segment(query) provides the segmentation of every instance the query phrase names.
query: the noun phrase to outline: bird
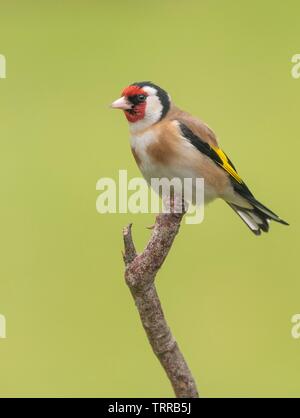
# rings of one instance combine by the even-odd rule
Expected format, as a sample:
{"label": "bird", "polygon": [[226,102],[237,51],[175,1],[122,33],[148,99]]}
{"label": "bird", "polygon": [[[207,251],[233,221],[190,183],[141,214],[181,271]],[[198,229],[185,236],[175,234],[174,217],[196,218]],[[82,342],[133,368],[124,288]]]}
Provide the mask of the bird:
{"label": "bird", "polygon": [[173,102],[170,95],[162,88],[149,81],[131,83],[122,92],[120,97],[111,104],[112,109],[121,109],[124,113],[129,124],[131,149],[135,160],[143,176],[149,183],[151,178],[163,177],[170,178],[176,177],[182,179],[187,177],[204,179],[204,198],[206,204],[218,198],[223,199],[234,211],[255,235],[261,235],[261,232],[268,232],[270,221],[274,221],[285,225],[290,225],[257,200],[238,173],[237,169],[227,155],[219,146],[217,136],[209,126],[201,120],[177,107]]}

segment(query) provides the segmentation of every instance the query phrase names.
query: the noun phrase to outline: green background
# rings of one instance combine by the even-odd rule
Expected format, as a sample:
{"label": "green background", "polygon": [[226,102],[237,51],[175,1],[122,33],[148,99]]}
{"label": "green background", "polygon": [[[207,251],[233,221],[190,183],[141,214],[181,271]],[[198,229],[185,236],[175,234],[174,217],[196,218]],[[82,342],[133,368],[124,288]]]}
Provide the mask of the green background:
{"label": "green background", "polygon": [[300,341],[291,338],[291,316],[300,312],[299,255],[299,136],[300,80],[291,78],[292,56],[300,52],[299,1],[170,1],[26,1],[2,0],[0,6],[0,52],[7,58],[7,79],[0,81],[0,136],[1,214],[0,313],[6,315],[8,339],[0,341],[0,396],[122,396],[126,397],[173,396],[169,383],[147,342],[131,297],[123,279],[121,228],[132,220],[138,249],[142,249],[149,236],[146,226],[153,223],[154,215],[101,215],[96,212],[96,181],[102,176],[117,178],[119,169],[128,169],[130,177],[140,175],[129,149],[127,124],[123,114],[108,108],[109,103],[118,97],[122,89],[133,81],[151,80],[168,90],[178,105],[205,120],[218,134],[221,144],[258,198],[290,223],[290,228],[273,223],[269,234],[256,238],[223,202],[215,202],[206,209],[205,221],[200,225],[184,225],[157,280],[158,288],[167,318],[195,376],[201,394],[206,397],[259,396],[300,396]]}

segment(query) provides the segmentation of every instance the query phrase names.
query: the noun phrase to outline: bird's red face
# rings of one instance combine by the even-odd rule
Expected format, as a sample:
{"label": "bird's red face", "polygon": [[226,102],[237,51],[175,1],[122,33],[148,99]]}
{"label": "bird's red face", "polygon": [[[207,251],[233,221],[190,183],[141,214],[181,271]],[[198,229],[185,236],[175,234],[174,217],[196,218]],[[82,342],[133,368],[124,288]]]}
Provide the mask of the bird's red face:
{"label": "bird's red face", "polygon": [[127,87],[122,91],[121,95],[122,97],[114,102],[113,101],[112,108],[122,109],[127,119],[130,123],[134,123],[140,120],[144,119],[146,111],[147,101],[148,94],[143,88],[136,85],[132,85]]}
{"label": "bird's red face", "polygon": [[128,121],[129,122],[131,131],[136,130],[134,131],[146,129],[159,121],[168,113],[171,104],[169,94],[158,86],[150,82],[139,82],[131,84],[122,91],[122,97],[112,103],[111,107],[117,109],[123,110]]}

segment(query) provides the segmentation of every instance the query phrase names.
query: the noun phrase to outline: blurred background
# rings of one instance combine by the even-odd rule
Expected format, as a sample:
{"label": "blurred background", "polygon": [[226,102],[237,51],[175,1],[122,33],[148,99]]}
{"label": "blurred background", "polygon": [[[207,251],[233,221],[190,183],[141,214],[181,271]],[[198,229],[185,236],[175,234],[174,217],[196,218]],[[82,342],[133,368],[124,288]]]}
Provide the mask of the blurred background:
{"label": "blurred background", "polygon": [[220,1],[128,1],[56,1],[2,0],[0,8],[0,51],[7,59],[7,78],[0,81],[0,137],[1,213],[0,314],[6,315],[8,339],[0,341],[0,396],[28,396],[173,397],[169,383],[148,344],[132,299],[123,279],[122,244],[121,229],[129,222],[134,222],[134,235],[138,248],[142,249],[151,233],[145,228],[153,223],[154,215],[132,214],[99,215],[95,210],[97,180],[101,177],[118,178],[118,170],[127,169],[130,177],[140,175],[129,149],[127,122],[122,114],[107,107],[133,81],[151,80],[167,90],[178,105],[205,120],[218,134],[221,144],[258,198],[290,223],[290,227],[272,224],[270,233],[256,238],[223,202],[215,202],[207,207],[202,225],[184,225],[156,281],[168,321],[197,381],[200,393],[205,397],[287,397],[300,395],[300,341],[291,337],[291,316],[300,312],[299,255],[299,222],[300,201],[298,193],[300,80],[291,78],[292,56],[300,52],[299,1],[274,2],[270,0],[246,2],[236,0]]}

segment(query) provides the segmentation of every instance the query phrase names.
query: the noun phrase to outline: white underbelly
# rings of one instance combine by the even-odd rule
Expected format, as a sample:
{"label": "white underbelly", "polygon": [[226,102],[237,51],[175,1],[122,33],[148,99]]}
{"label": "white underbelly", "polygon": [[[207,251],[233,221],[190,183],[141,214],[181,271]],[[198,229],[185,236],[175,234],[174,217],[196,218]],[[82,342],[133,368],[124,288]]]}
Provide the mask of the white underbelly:
{"label": "white underbelly", "polygon": [[[218,197],[218,194],[214,187],[205,182],[205,175],[202,176],[190,169],[186,168],[187,169],[172,167],[173,168],[155,165],[155,166],[148,162],[147,164],[141,164],[141,171],[148,184],[153,187],[157,182],[159,180],[166,179],[173,182],[174,186],[180,187],[179,193],[185,190],[185,196],[190,196],[187,200],[191,203],[195,203],[195,197],[200,195],[203,192],[199,189],[203,189],[205,203],[209,203]],[[174,179],[179,179],[179,183]]]}

